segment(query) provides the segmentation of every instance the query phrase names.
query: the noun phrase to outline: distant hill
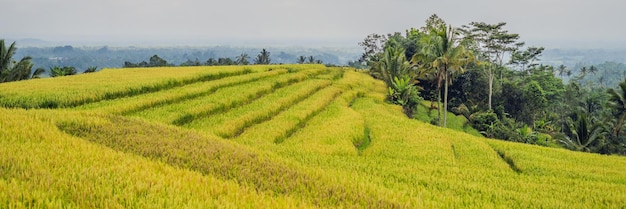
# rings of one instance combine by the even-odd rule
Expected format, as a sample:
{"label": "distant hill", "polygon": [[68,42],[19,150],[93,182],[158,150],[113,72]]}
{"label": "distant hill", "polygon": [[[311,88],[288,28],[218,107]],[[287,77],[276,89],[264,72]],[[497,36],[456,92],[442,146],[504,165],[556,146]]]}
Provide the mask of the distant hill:
{"label": "distant hill", "polygon": [[[72,66],[77,68],[81,71],[93,66],[101,68],[109,68],[122,67],[126,61],[135,63],[147,60],[154,55],[158,55],[170,63],[177,65],[190,60],[195,61],[205,62],[210,58],[216,59],[221,58],[230,58],[234,60],[238,56],[245,52],[250,56],[249,61],[252,62],[256,55],[261,51],[262,47],[246,47],[224,46],[200,47],[139,47],[127,46],[123,47],[103,46],[80,46],[62,45],[30,47],[20,41],[17,42],[18,49],[15,57],[20,58],[26,56],[32,56],[35,68],[41,67],[47,69],[54,66]],[[343,65],[347,65],[349,61],[353,61],[358,59],[360,55],[360,51],[357,47],[317,48],[291,47],[269,47],[271,63],[296,63],[299,56],[312,56],[326,64]]]}
{"label": "distant hill", "polygon": [[550,65],[557,66],[562,64],[568,66],[573,67],[578,64],[592,65],[597,64],[608,62],[626,63],[626,49],[546,49],[540,58],[542,63]]}

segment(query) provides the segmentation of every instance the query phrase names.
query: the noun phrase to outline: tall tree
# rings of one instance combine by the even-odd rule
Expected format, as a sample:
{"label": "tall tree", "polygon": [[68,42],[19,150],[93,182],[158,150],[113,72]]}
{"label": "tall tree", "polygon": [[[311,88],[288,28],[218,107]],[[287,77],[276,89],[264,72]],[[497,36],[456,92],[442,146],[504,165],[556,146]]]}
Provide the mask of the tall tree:
{"label": "tall tree", "polygon": [[77,74],[77,72],[76,68],[68,66],[61,67],[57,66],[53,66],[55,67],[51,67],[50,70],[49,74],[51,77],[55,77],[68,76]]}
{"label": "tall tree", "polygon": [[608,106],[611,110],[613,116],[616,120],[615,124],[612,131],[612,136],[616,138],[621,134],[626,118],[626,80],[625,80],[619,84],[619,89],[614,89],[612,88],[607,91],[610,96]]}
{"label": "tall tree", "polygon": [[248,54],[246,53],[241,53],[241,55],[237,56],[236,59],[236,63],[239,65],[248,65],[249,63],[248,59],[250,58]]}
{"label": "tall tree", "polygon": [[568,124],[565,128],[564,132],[566,136],[566,140],[561,142],[571,149],[578,151],[583,151],[590,152],[600,148],[604,142],[607,133],[606,127],[602,123],[595,121],[595,119],[587,113],[576,111],[567,120],[567,124]]}
{"label": "tall tree", "polygon": [[419,94],[420,87],[414,85],[418,82],[415,78],[415,73],[412,72],[411,64],[406,60],[405,53],[405,49],[397,45],[387,45],[383,54],[382,59],[371,69],[379,72],[375,72],[380,76],[387,86],[389,90],[389,98],[393,103],[401,105],[405,113],[409,117],[413,117],[413,112],[417,107],[421,98]]}
{"label": "tall tree", "polygon": [[150,57],[148,65],[150,66],[148,67],[161,67],[166,66],[168,65],[167,61],[161,58],[157,55],[152,55],[154,56]]}
{"label": "tall tree", "polygon": [[15,42],[12,43],[8,48],[6,47],[4,39],[0,39],[0,75],[4,74],[5,72],[9,70],[13,61],[13,55],[14,55],[16,51]]}
{"label": "tall tree", "polygon": [[546,48],[542,47],[528,47],[527,49],[523,51],[517,50],[513,51],[511,55],[511,60],[510,58],[509,64],[515,65],[519,66],[519,70],[522,72],[526,72],[527,74],[531,74],[527,70],[537,65],[534,61],[539,61],[539,57],[544,50]]}
{"label": "tall tree", "polygon": [[464,72],[466,65],[474,61],[474,56],[459,40],[457,31],[451,26],[439,25],[441,26],[432,29],[421,41],[423,45],[422,52],[417,54],[416,60],[427,60],[432,62],[428,64],[432,69],[436,69],[439,76],[439,83],[443,82],[444,92],[443,122],[442,126],[446,128],[447,124],[448,88],[452,81],[454,75]]}
{"label": "tall tree", "polygon": [[404,49],[400,47],[387,46],[385,50],[382,58],[372,70],[378,71],[377,73],[380,75],[381,79],[385,82],[388,87],[392,87],[395,78],[399,79],[409,75],[410,63],[406,61],[406,57],[404,55]]}
{"label": "tall tree", "polygon": [[271,61],[270,56],[270,52],[265,49],[262,49],[262,50],[257,56],[254,61],[255,64],[270,64]]}
{"label": "tall tree", "polygon": [[316,61],[315,57],[311,55],[311,56],[308,57],[308,59],[307,63],[312,64],[314,64]]}
{"label": "tall tree", "polygon": [[537,81],[532,81],[527,84],[523,92],[524,104],[523,106],[524,108],[523,114],[526,119],[525,122],[530,123],[534,126],[535,121],[537,115],[541,113],[541,112],[547,105],[548,100],[546,99],[545,92]]}
{"label": "tall tree", "polygon": [[299,64],[304,64],[306,62],[307,58],[304,56],[299,56],[297,62]]}
{"label": "tall tree", "polygon": [[592,65],[592,66],[589,67],[588,72],[595,75],[598,71],[598,68]]}
{"label": "tall tree", "polygon": [[448,24],[436,14],[432,14],[425,22],[426,23],[424,27],[421,28],[422,32],[427,33],[435,29],[438,29],[442,25],[446,26]]}
{"label": "tall tree", "polygon": [[383,35],[375,34],[370,34],[365,38],[363,42],[359,42],[359,45],[363,47],[364,51],[359,61],[364,62],[369,66],[373,66],[377,62],[378,62],[381,57],[384,50],[384,46],[387,42],[387,38]]}
{"label": "tall tree", "polygon": [[562,80],[563,78],[564,77],[562,76],[567,75],[567,71],[568,71],[567,67],[564,65],[562,64],[557,67],[558,73],[558,74],[561,78]]}
{"label": "tall tree", "polygon": [[23,80],[34,78],[38,78],[45,70],[39,68],[32,72],[33,64],[31,61],[32,58],[29,56],[24,57],[17,62],[13,59],[14,53],[15,55],[17,49],[14,42],[7,48],[4,40],[0,38],[0,82],[7,82]]}
{"label": "tall tree", "polygon": [[492,109],[493,86],[495,75],[495,70],[503,68],[503,62],[507,53],[515,50],[524,44],[516,41],[519,39],[519,34],[512,34],[502,28],[507,24],[503,22],[495,24],[489,24],[482,22],[473,22],[468,26],[464,26],[467,28],[471,38],[477,42],[477,47],[480,52],[478,59],[492,63],[486,68],[487,72],[489,85],[488,94],[488,108]]}

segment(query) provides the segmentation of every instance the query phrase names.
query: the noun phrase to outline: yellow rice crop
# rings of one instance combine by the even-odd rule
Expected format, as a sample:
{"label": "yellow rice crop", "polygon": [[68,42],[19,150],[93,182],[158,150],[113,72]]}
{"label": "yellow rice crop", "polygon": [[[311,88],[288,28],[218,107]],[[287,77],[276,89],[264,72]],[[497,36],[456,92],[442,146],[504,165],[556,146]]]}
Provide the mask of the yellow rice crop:
{"label": "yellow rice crop", "polygon": [[405,118],[400,107],[384,103],[386,88],[383,83],[353,69],[327,68],[321,65],[269,65],[198,68],[110,69],[94,74],[0,84],[0,106],[9,107],[77,107],[70,109],[61,108],[49,110],[0,109],[0,208],[307,208],[311,207],[348,208],[623,208],[626,203],[626,158],[573,152],[567,150],[526,145],[482,138]]}

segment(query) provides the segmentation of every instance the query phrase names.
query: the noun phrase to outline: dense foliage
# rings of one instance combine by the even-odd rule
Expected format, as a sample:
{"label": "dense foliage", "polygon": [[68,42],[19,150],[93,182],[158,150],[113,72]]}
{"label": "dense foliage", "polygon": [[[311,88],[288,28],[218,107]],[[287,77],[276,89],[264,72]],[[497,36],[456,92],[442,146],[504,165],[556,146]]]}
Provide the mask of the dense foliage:
{"label": "dense foliage", "polygon": [[32,71],[34,64],[31,62],[32,58],[28,56],[24,57],[18,61],[15,61],[13,57],[17,49],[15,41],[9,46],[6,45],[4,39],[0,39],[0,83],[5,82],[17,81],[30,79],[35,78],[39,78],[46,70],[38,67],[35,71]]}
{"label": "dense foliage", "polygon": [[[419,29],[408,29],[405,34],[397,33],[385,35],[371,34],[360,44],[365,49],[360,61],[368,65],[371,76],[384,80],[390,90],[388,95],[392,103],[403,105],[409,116],[413,115],[416,107],[398,95],[394,78],[410,80],[420,91],[416,96],[431,101],[431,108],[437,109],[440,114],[435,123],[446,127],[447,112],[451,111],[465,116],[471,125],[486,136],[512,141],[549,146],[560,146],[574,150],[610,154],[626,154],[626,134],[620,107],[620,102],[626,95],[621,95],[623,90],[614,90],[610,87],[617,87],[616,80],[623,79],[621,73],[622,64],[608,63],[597,66],[580,66],[577,70],[572,70],[563,65],[553,66],[538,64],[544,47],[524,47],[519,35],[510,33],[504,29],[505,23],[492,24],[476,22],[457,28],[448,25],[439,16],[433,15],[426,21],[426,25]],[[619,86],[626,85],[624,80]]]}

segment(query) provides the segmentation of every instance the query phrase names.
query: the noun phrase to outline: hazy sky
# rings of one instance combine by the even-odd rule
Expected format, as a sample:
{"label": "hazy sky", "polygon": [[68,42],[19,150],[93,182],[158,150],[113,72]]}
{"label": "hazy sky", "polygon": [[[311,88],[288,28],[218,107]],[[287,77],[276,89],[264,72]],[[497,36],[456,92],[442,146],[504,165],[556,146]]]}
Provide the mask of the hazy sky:
{"label": "hazy sky", "polygon": [[0,0],[0,38],[10,38],[14,39],[33,38],[56,41],[97,41],[102,42],[131,41],[174,41],[197,40],[228,41],[236,43],[283,40],[287,43],[308,40],[322,44],[344,43],[355,44],[371,33],[386,33],[404,30],[413,27],[421,27],[428,16],[435,13],[454,26],[459,26],[474,21],[483,21],[488,23],[507,22],[507,28],[510,32],[519,33],[524,41],[546,46],[604,44],[626,43],[626,1],[622,0],[341,0],[241,0],[236,1],[196,0]]}

